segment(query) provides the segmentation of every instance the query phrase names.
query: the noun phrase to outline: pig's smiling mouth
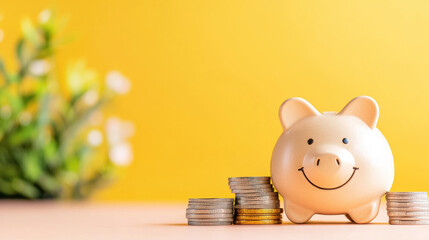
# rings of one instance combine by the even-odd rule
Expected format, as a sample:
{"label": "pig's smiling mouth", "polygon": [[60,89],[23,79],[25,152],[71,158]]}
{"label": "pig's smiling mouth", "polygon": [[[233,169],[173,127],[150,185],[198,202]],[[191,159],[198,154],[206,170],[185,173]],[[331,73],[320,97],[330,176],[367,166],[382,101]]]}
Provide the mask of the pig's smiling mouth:
{"label": "pig's smiling mouth", "polygon": [[355,167],[353,167],[354,170],[349,179],[344,183],[336,187],[330,188],[326,188],[318,186],[309,180],[309,179],[306,175],[304,171],[304,167],[302,167],[297,171],[301,171],[308,182],[315,187],[316,187],[323,190],[333,190],[343,187],[345,185],[351,180],[355,173],[359,168]]}

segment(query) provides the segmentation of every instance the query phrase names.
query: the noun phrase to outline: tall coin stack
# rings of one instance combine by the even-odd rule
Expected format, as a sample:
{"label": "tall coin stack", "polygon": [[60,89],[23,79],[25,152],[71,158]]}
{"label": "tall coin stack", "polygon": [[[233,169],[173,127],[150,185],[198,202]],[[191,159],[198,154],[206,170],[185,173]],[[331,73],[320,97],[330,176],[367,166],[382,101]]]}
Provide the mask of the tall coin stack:
{"label": "tall coin stack", "polygon": [[188,225],[208,226],[223,225],[231,225],[233,221],[233,206],[234,198],[189,198],[188,208],[186,210],[186,217],[188,220]]}
{"label": "tall coin stack", "polygon": [[387,206],[387,213],[389,217],[389,223],[397,225],[416,225],[429,224],[429,203],[428,196],[427,192],[389,192],[386,194]]}
{"label": "tall coin stack", "polygon": [[236,197],[235,206],[234,224],[238,224],[242,225],[249,224],[282,224],[282,213],[283,209],[280,208],[278,193],[273,191],[274,189],[270,181],[271,177],[233,177],[228,179],[230,188],[233,194],[234,192]]}

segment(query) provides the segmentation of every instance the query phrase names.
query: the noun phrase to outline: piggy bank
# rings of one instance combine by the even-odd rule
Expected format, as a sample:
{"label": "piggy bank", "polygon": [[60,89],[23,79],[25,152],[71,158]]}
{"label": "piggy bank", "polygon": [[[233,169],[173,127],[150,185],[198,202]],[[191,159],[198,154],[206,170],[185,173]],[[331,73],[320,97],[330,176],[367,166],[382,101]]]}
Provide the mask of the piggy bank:
{"label": "piggy bank", "polygon": [[361,96],[350,101],[339,113],[333,112],[320,113],[306,100],[299,98],[290,98],[281,105],[279,113],[283,131],[276,144],[272,155],[271,172],[273,183],[279,193],[284,199],[284,207],[287,218],[295,223],[305,223],[315,214],[325,214],[332,215],[343,214],[351,221],[357,223],[368,223],[376,217],[381,199],[385,193],[389,191],[393,182],[394,174],[394,166],[392,153],[388,143],[383,135],[376,127],[379,115],[379,109],[377,104],[371,97]]}

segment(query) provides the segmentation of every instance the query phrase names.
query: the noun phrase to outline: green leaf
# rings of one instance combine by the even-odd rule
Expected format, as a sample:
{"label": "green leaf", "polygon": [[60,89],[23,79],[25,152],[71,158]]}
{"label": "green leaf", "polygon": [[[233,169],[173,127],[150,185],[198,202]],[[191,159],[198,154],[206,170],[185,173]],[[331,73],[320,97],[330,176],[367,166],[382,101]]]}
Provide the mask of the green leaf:
{"label": "green leaf", "polygon": [[39,196],[40,195],[40,191],[32,184],[22,179],[18,178],[14,178],[11,183],[11,186],[14,191],[28,198],[35,198]]}
{"label": "green leaf", "polygon": [[22,169],[26,178],[33,182],[37,180],[41,175],[43,171],[42,168],[41,163],[37,155],[34,151],[25,154],[22,163]]}
{"label": "green leaf", "polygon": [[9,80],[7,72],[2,59],[0,59],[0,74],[3,78],[6,83],[9,83],[10,80]]}
{"label": "green leaf", "polygon": [[10,182],[2,179],[0,179],[0,192],[2,192],[4,194],[9,195],[13,195],[15,192]]}
{"label": "green leaf", "polygon": [[60,142],[59,151],[61,157],[62,155],[62,160],[67,155],[70,150],[72,142],[73,142],[74,138],[79,130],[88,122],[88,120],[96,110],[97,110],[108,100],[106,99],[101,99],[98,102],[83,112],[79,115],[71,122],[66,126],[65,127],[60,138]]}
{"label": "green leaf", "polygon": [[39,178],[38,183],[45,191],[52,193],[57,193],[61,191],[61,186],[57,179],[49,175],[45,174],[44,174]]}
{"label": "green leaf", "polygon": [[36,128],[32,125],[29,125],[27,126],[19,128],[17,131],[11,133],[9,140],[10,145],[15,146],[20,145],[26,142],[32,142],[33,138],[35,138],[36,137],[38,133]]}
{"label": "green leaf", "polygon": [[24,36],[24,38],[36,46],[40,45],[40,37],[38,34],[37,30],[30,19],[28,18],[26,18],[22,20],[21,25],[21,30]]}
{"label": "green leaf", "polygon": [[21,67],[25,65],[26,65],[25,60],[24,54],[23,52],[25,40],[24,39],[20,39],[18,42],[18,43],[16,47],[16,52],[19,63],[20,63]]}

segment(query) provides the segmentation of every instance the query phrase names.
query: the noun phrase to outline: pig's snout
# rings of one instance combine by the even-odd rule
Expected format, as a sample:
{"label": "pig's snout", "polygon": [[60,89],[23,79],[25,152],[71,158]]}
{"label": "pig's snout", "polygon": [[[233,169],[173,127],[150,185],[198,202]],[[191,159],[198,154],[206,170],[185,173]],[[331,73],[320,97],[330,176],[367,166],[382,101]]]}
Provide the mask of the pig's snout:
{"label": "pig's snout", "polygon": [[325,170],[335,171],[339,169],[340,169],[342,160],[341,159],[338,155],[339,154],[328,153],[324,153],[315,157],[313,165],[317,168]]}
{"label": "pig's snout", "polygon": [[307,175],[305,176],[314,183],[323,188],[335,188],[348,180],[355,170],[355,161],[353,156],[346,148],[333,145],[322,145],[313,148],[305,155],[301,171]]}

